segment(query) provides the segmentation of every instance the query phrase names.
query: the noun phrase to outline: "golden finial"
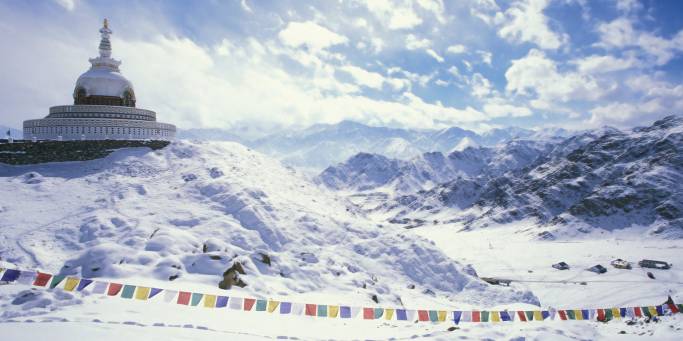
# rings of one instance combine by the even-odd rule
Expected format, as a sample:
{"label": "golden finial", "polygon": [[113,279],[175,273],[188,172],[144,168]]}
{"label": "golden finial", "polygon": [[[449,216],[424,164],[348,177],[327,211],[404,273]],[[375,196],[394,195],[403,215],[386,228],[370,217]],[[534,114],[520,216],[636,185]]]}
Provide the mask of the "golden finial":
{"label": "golden finial", "polygon": [[105,29],[108,29],[108,22],[107,18],[104,18],[104,22],[103,24]]}

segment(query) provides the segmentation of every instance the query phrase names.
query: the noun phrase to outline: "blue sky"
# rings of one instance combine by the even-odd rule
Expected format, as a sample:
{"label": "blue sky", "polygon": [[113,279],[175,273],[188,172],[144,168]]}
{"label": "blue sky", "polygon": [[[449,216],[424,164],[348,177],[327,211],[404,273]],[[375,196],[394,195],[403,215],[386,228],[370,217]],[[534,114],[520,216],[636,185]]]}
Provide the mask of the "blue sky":
{"label": "blue sky", "polygon": [[121,72],[134,83],[139,106],[157,111],[161,120],[177,124],[180,128],[203,127],[247,127],[266,130],[319,123],[333,123],[347,119],[375,125],[415,128],[436,128],[454,125],[477,130],[500,126],[590,128],[606,125],[625,127],[648,124],[656,118],[683,111],[683,25],[681,1],[589,0],[476,0],[466,1],[417,0],[255,1],[92,1],[60,0],[56,1],[0,1],[0,57],[2,102],[0,124],[20,127],[23,119],[43,117],[51,105],[70,104],[75,79],[88,68],[88,58],[96,55],[102,18],[109,18],[113,32],[113,57],[122,60]]}

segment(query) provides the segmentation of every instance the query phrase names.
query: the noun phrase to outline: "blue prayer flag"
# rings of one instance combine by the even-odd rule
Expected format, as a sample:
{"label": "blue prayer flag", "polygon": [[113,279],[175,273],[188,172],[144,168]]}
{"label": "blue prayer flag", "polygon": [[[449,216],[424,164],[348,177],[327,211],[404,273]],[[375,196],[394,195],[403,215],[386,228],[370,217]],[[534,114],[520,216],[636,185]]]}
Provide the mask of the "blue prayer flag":
{"label": "blue prayer flag", "polygon": [[218,308],[223,308],[227,306],[228,301],[228,297],[224,296],[218,296],[217,298],[215,307]]}
{"label": "blue prayer flag", "polygon": [[[454,322],[456,325],[459,324],[462,315],[462,311],[454,311],[453,314],[454,318]],[[503,313],[504,312],[501,312],[501,318]]]}
{"label": "blue prayer flag", "polygon": [[340,309],[340,317],[343,318],[351,318],[351,308],[347,306],[341,306]]}
{"label": "blue prayer flag", "polygon": [[20,275],[20,271],[19,270],[11,269],[6,269],[1,279],[0,280],[1,281],[11,282],[17,280]]}
{"label": "blue prayer flag", "polygon": [[289,314],[291,313],[292,303],[290,302],[281,302],[280,305],[280,314]]}

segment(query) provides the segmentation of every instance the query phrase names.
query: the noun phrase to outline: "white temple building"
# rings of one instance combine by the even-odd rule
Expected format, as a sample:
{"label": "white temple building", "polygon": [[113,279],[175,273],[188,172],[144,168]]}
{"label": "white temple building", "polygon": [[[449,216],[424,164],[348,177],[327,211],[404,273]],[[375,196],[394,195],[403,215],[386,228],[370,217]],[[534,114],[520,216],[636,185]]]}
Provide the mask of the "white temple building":
{"label": "white temple building", "polygon": [[120,61],[111,58],[111,44],[109,38],[112,32],[109,28],[106,18],[100,32],[99,57],[89,59],[92,66],[78,78],[73,94],[74,105],[65,105],[50,107],[48,116],[43,119],[28,120],[23,122],[23,134],[25,139],[42,140],[103,140],[107,139],[128,140],[171,140],[175,137],[176,127],[171,124],[156,122],[156,112],[135,107],[136,99],[133,84],[121,74],[119,69]]}

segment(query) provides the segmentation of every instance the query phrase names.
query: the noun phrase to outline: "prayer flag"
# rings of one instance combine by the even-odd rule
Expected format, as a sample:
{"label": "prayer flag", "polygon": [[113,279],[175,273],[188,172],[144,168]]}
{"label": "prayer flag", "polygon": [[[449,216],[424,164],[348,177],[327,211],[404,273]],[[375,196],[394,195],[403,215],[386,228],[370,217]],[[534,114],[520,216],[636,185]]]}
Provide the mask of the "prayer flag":
{"label": "prayer flag", "polygon": [[558,310],[558,314],[559,314],[561,320],[567,320],[567,316],[565,312],[565,310]]}
{"label": "prayer flag", "polygon": [[12,282],[18,279],[20,275],[20,271],[19,270],[11,269],[6,269],[1,278],[0,281],[11,282]]}
{"label": "prayer flag", "polygon": [[417,312],[415,311],[417,310],[406,310],[406,314],[408,322],[409,321],[415,321],[415,317]]}
{"label": "prayer flag", "polygon": [[[109,283],[109,285],[107,293],[110,296],[117,296],[123,286],[122,284],[116,283]],[[54,279],[53,277],[53,281],[54,283]],[[55,278],[57,277],[56,275]]]}
{"label": "prayer flag", "polygon": [[470,311],[463,311],[461,319],[461,321],[466,322],[472,322],[472,312]]}
{"label": "prayer flag", "polygon": [[421,321],[429,321],[429,316],[428,311],[424,310],[418,310],[418,320]]}
{"label": "prayer flag", "polygon": [[351,317],[353,318],[357,318],[357,317],[360,313],[362,309],[362,308],[356,306],[352,306],[351,309]]}
{"label": "prayer flag", "polygon": [[633,307],[633,309],[635,317],[642,317],[643,315],[640,307]]}
{"label": "prayer flag", "polygon": [[138,286],[135,294],[135,298],[138,300],[147,300],[149,296],[150,292],[150,289],[151,288]]}
{"label": "prayer flag", "polygon": [[52,289],[59,285],[66,276],[64,275],[54,275],[50,284],[50,289]]}
{"label": "prayer flag", "polygon": [[178,294],[177,304],[188,305],[190,301],[191,295],[191,293],[190,292],[186,292],[180,291]]}
{"label": "prayer flag", "polygon": [[268,301],[259,299],[256,304],[256,311],[266,311],[267,309],[267,302]]}
{"label": "prayer flag", "polygon": [[663,310],[663,306],[661,305],[659,305],[655,307],[656,309],[657,315],[660,316],[664,315]]}
{"label": "prayer flag", "polygon": [[374,311],[374,319],[379,319],[383,316],[384,312],[384,309],[382,308],[375,308]]}
{"label": "prayer flag", "polygon": [[199,304],[203,297],[203,294],[201,293],[192,293],[191,298],[191,304],[192,306],[196,306]]}
{"label": "prayer flag", "polygon": [[526,316],[525,315],[524,311],[517,311],[517,315],[518,315],[520,321],[522,321],[526,322],[527,320]]}
{"label": "prayer flag", "polygon": [[208,295],[204,295],[204,307],[209,308],[215,308],[216,304],[216,295],[212,295],[206,294]]}
{"label": "prayer flag", "polygon": [[490,315],[488,311],[480,311],[480,322],[488,322],[489,320],[489,315]]}
{"label": "prayer flag", "polygon": [[351,318],[351,312],[350,307],[346,306],[341,306],[340,309],[340,317],[343,318]]}
{"label": "prayer flag", "polygon": [[453,314],[453,320],[456,325],[458,325],[460,321],[462,315],[462,311],[454,311]]}
{"label": "prayer flag", "polygon": [[108,285],[108,283],[103,281],[96,281],[92,291],[93,294],[103,294],[106,292]]}
{"label": "prayer flag", "polygon": [[66,280],[64,288],[65,291],[72,291],[75,289],[79,282],[79,278],[69,277]]}
{"label": "prayer flag", "polygon": [[397,309],[396,312],[397,320],[401,320],[404,321],[408,319],[407,317],[406,310],[404,309]]}
{"label": "prayer flag", "polygon": [[150,299],[152,298],[161,292],[164,289],[156,288],[151,288],[151,290],[148,298]]}
{"label": "prayer flag", "polygon": [[[136,287],[133,285],[125,285],[121,294],[121,297],[124,298],[129,299],[133,297],[134,293]],[[68,284],[68,280],[67,278],[67,282]]]}
{"label": "prayer flag", "polygon": [[329,307],[328,305],[328,316],[331,318],[335,318],[338,316],[339,312],[339,306],[330,305]]}
{"label": "prayer flag", "polygon": [[501,311],[500,313],[500,317],[502,321],[511,321],[510,315],[509,315],[508,311]]}
{"label": "prayer flag", "polygon": [[481,322],[481,315],[480,311],[472,311],[472,322]]}
{"label": "prayer flag", "polygon": [[387,308],[385,311],[385,320],[391,320],[393,317],[395,310],[396,309]]}
{"label": "prayer flag", "polygon": [[648,313],[649,311],[650,316],[657,316],[659,315],[657,309],[653,306],[649,306],[648,308],[647,306]]}
{"label": "prayer flag", "polygon": [[627,308],[618,308],[619,310],[619,314],[622,318],[625,317],[626,317],[627,313]]}
{"label": "prayer flag", "polygon": [[21,271],[20,274],[19,278],[17,280],[18,283],[26,285],[29,285],[33,283],[36,276],[36,272],[34,271]]}
{"label": "prayer flag", "polygon": [[597,312],[597,320],[600,321],[605,321],[605,313],[603,309],[598,309]]}
{"label": "prayer flag", "polygon": [[317,308],[315,304],[306,304],[305,313],[305,315],[310,316],[315,316],[317,311]]}
{"label": "prayer flag", "polygon": [[292,303],[290,302],[281,302],[280,305],[280,314],[290,314],[292,309]]}
{"label": "prayer flag", "polygon": [[543,320],[542,313],[540,310],[537,310],[533,312],[533,319],[537,321],[541,321]]}
{"label": "prayer flag", "polygon": [[318,305],[317,308],[317,316],[320,317],[327,317],[328,313],[327,310],[327,306],[325,305]]}
{"label": "prayer flag", "polygon": [[231,297],[230,301],[229,302],[229,308],[235,310],[242,310],[243,308],[243,298],[237,297]]}
{"label": "prayer flag", "polygon": [[525,316],[527,321],[532,321],[534,320],[534,316],[533,311],[525,311]]}
{"label": "prayer flag", "polygon": [[279,305],[280,302],[278,301],[269,300],[268,303],[268,312],[270,313],[274,312]]}
{"label": "prayer flag", "polygon": [[81,279],[76,289],[78,291],[82,291],[89,285],[94,281],[90,279]]}
{"label": "prayer flag", "polygon": [[[291,314],[296,315],[300,315],[304,313],[305,308],[305,304],[297,303],[293,303],[291,309]],[[282,310],[282,306],[281,304],[281,308]]]}
{"label": "prayer flag", "polygon": [[582,312],[582,316],[583,320],[588,320],[589,318],[589,310],[585,309],[580,311]]}
{"label": "prayer flag", "polygon": [[175,298],[177,293],[179,292],[172,290],[166,290],[165,293],[164,298],[164,302],[169,303],[171,303]]}
{"label": "prayer flag", "polygon": [[442,322],[446,321],[447,313],[447,311],[438,311],[438,319],[441,323]]}
{"label": "prayer flag", "polygon": [[251,311],[256,301],[255,299],[251,298],[245,298],[244,301],[244,310],[247,311]]}
{"label": "prayer flag", "polygon": [[542,319],[543,320],[547,319],[550,315],[551,317],[552,312],[545,310],[543,311],[541,311],[541,315]]}
{"label": "prayer flag", "polygon": [[363,308],[363,318],[366,319],[370,319],[370,320],[374,318],[374,312],[373,308]]}
{"label": "prayer flag", "polygon": [[228,301],[228,297],[226,296],[218,296],[216,300],[215,308],[223,308],[227,307]]}
{"label": "prayer flag", "polygon": [[500,322],[500,316],[498,312],[499,311],[491,311],[490,314],[490,320],[493,322]]}
{"label": "prayer flag", "polygon": [[438,315],[436,311],[432,310],[428,311],[429,316],[429,320],[432,322],[437,322],[438,320]]}
{"label": "prayer flag", "polygon": [[52,276],[51,274],[44,273],[38,272],[34,282],[33,285],[35,286],[39,286],[43,287],[47,285],[48,282]]}

